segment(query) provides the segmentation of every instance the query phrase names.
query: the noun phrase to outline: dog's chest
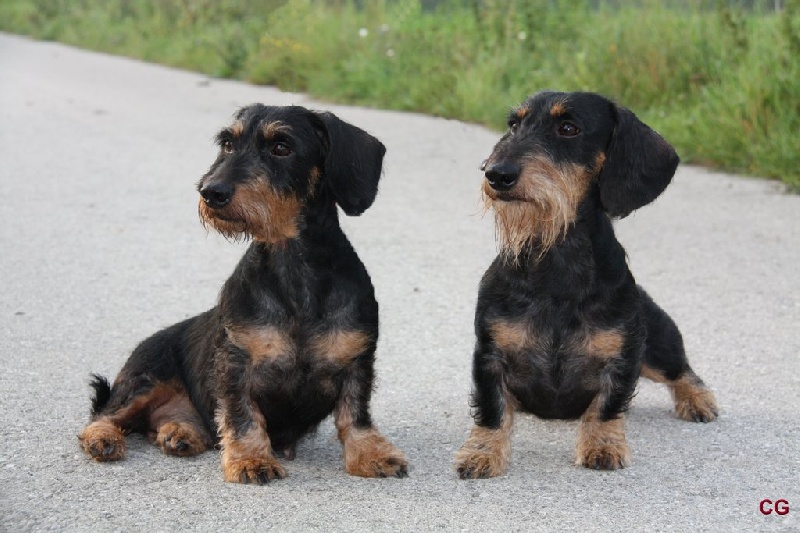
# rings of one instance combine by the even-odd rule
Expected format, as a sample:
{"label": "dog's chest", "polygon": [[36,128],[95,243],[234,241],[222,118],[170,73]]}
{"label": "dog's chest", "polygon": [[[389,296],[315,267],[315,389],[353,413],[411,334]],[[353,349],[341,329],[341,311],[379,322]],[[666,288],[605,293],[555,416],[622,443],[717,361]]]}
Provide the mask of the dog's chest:
{"label": "dog's chest", "polygon": [[333,377],[342,369],[349,365],[366,350],[371,342],[370,336],[365,332],[356,329],[328,328],[281,327],[272,325],[235,327],[225,328],[228,341],[248,355],[250,360],[252,377],[255,383],[284,390],[288,392],[297,387],[313,387],[318,386],[324,389],[333,387]]}
{"label": "dog's chest", "polygon": [[522,409],[547,418],[573,418],[582,412],[581,404],[587,404],[599,388],[603,370],[611,360],[619,355],[624,343],[624,335],[617,330],[597,328],[585,323],[579,323],[570,327],[548,324],[544,325],[533,317],[524,317],[517,319],[498,319],[488,322],[488,332],[493,344],[502,357],[506,371],[507,384],[511,393],[520,401]]}

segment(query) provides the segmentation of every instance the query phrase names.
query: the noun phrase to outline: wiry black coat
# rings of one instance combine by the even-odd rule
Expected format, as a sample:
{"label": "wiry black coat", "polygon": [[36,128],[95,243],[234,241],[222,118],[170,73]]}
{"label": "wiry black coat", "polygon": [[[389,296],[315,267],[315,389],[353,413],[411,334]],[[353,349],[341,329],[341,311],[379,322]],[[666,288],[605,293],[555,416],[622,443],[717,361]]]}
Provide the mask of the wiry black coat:
{"label": "wiry black coat", "polygon": [[[123,443],[114,431],[140,431],[151,436],[167,453],[197,454],[218,437],[222,437],[224,474],[228,481],[263,482],[285,474],[271,457],[271,451],[293,457],[296,442],[334,411],[348,471],[360,475],[405,475],[405,459],[372,428],[369,405],[374,379],[373,367],[379,328],[378,307],[370,277],[339,225],[337,204],[349,215],[360,215],[376,197],[385,148],[376,138],[328,113],[315,113],[300,107],[279,108],[255,105],[240,110],[233,125],[219,133],[220,154],[198,186],[203,199],[200,205],[203,221],[233,239],[250,236],[253,241],[220,292],[218,304],[206,312],[158,332],[137,346],[111,388],[102,377],[94,380],[93,421],[81,437],[85,451],[96,460],[117,459],[124,455]],[[369,456],[369,445],[379,451]]]}
{"label": "wiry black coat", "polygon": [[577,463],[597,468],[621,468],[630,462],[621,416],[627,409],[641,374],[671,387],[679,416],[705,422],[716,417],[716,405],[711,394],[688,365],[680,332],[672,320],[636,283],[627,265],[625,251],[614,235],[612,217],[622,217],[654,200],[669,185],[680,159],[668,143],[626,109],[596,94],[541,92],[510,112],[508,132],[499,140],[484,165],[483,193],[488,207],[493,211],[502,250],[480,282],[475,320],[476,344],[473,359],[473,398],[475,428],[455,459],[460,477],[489,477],[504,473],[510,453],[509,440],[514,410],[522,410],[543,418],[582,419],[577,448]]}

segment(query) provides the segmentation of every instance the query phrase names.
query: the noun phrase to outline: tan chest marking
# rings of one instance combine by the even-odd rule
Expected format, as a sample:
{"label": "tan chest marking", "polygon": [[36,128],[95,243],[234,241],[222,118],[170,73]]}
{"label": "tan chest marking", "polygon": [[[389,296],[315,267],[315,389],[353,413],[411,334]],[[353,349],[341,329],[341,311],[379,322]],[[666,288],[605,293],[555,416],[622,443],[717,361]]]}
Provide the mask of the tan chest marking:
{"label": "tan chest marking", "polygon": [[254,362],[269,360],[288,354],[293,351],[293,343],[289,335],[272,326],[236,328],[225,327],[229,340],[236,346],[248,352]]}
{"label": "tan chest marking", "polygon": [[582,351],[588,356],[603,359],[609,359],[619,355],[623,347],[625,338],[622,333],[616,330],[601,330],[599,331],[592,331],[586,335],[581,344]]}
{"label": "tan chest marking", "polygon": [[541,346],[542,340],[531,334],[524,322],[520,322],[501,320],[496,320],[491,322],[489,327],[493,341],[502,350],[508,352],[518,352],[524,349],[533,349]]}
{"label": "tan chest marking", "polygon": [[342,365],[346,365],[365,351],[370,343],[370,337],[366,333],[355,330],[333,330],[320,335],[312,339],[310,346],[312,353],[328,359]]}

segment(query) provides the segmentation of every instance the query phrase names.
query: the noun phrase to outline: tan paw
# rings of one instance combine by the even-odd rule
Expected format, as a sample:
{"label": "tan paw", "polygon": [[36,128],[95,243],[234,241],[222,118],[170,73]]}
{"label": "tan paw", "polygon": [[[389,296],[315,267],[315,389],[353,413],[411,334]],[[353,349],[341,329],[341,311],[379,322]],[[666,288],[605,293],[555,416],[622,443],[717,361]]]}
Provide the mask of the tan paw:
{"label": "tan paw", "polygon": [[460,479],[471,479],[496,477],[506,473],[510,459],[511,451],[510,439],[512,415],[504,417],[504,422],[501,427],[496,429],[474,426],[471,431],[469,437],[455,456],[455,467]]}
{"label": "tan paw", "polygon": [[101,419],[93,422],[88,425],[78,437],[82,448],[86,454],[94,460],[100,462],[120,460],[124,458],[126,454],[125,438],[121,429],[107,420]]}
{"label": "tan paw", "polygon": [[488,478],[500,476],[506,473],[508,466],[508,459],[504,455],[493,450],[488,449],[482,450],[471,447],[466,443],[457,453],[455,457],[455,467],[458,474],[461,479],[471,479]]}
{"label": "tan paw", "polygon": [[226,482],[249,484],[247,483],[260,484],[264,484],[274,480],[286,478],[287,474],[286,471],[274,457],[253,457],[251,458],[242,458],[225,461],[223,458],[223,476]]}
{"label": "tan paw", "polygon": [[345,469],[348,474],[363,477],[392,477],[403,478],[408,476],[408,464],[402,452],[394,446],[374,429],[368,430],[352,430],[343,444],[344,448],[344,455]]}
{"label": "tan paw", "polygon": [[614,470],[624,468],[630,465],[631,461],[629,449],[626,442],[617,442],[605,443],[585,446],[577,450],[577,465],[598,470]]}
{"label": "tan paw", "polygon": [[167,422],[160,427],[156,439],[156,443],[162,450],[165,454],[180,456],[191,456],[199,454],[206,450],[206,443],[202,436],[196,430],[193,425],[177,422]]}
{"label": "tan paw", "polygon": [[693,384],[675,388],[675,409],[677,416],[687,421],[702,422],[710,422],[716,419],[718,415],[718,407],[713,393],[703,385]]}

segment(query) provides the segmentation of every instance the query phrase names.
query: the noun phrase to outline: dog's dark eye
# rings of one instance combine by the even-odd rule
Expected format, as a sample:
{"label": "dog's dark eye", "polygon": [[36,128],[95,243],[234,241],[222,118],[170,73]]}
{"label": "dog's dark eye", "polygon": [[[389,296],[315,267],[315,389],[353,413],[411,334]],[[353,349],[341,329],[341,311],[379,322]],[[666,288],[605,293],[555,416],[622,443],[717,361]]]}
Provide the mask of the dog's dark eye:
{"label": "dog's dark eye", "polygon": [[509,130],[513,133],[514,133],[518,130],[519,126],[519,121],[517,120],[510,120],[508,123]]}
{"label": "dog's dark eye", "polygon": [[233,145],[231,141],[224,141],[222,144],[222,150],[227,154],[231,154],[234,150]]}
{"label": "dog's dark eye", "polygon": [[274,144],[271,149],[271,153],[276,156],[281,157],[285,157],[291,154],[290,148],[284,143],[279,143]]}
{"label": "dog's dark eye", "polygon": [[580,129],[573,123],[565,121],[561,123],[558,129],[558,135],[565,137],[572,137],[577,135],[580,133]]}

